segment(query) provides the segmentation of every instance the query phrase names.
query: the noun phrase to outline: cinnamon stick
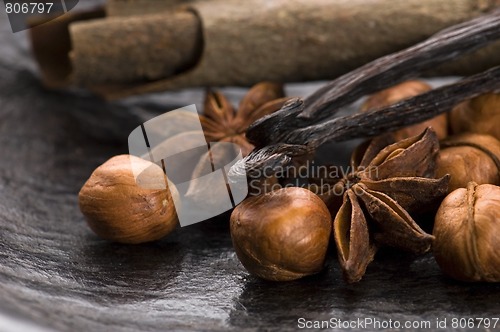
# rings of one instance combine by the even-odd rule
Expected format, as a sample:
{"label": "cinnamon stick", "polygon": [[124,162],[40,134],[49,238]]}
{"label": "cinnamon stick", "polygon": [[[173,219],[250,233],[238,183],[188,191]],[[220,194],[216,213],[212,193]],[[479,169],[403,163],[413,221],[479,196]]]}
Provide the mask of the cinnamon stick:
{"label": "cinnamon stick", "polygon": [[186,11],[171,12],[168,16],[160,14],[156,15],[121,17],[115,17],[87,22],[79,22],[70,26],[73,47],[70,55],[73,65],[72,75],[75,81],[84,86],[112,82],[129,83],[155,80],[174,75],[187,69],[193,65],[201,50],[201,28],[199,20],[192,12]]}
{"label": "cinnamon stick", "polygon": [[71,37],[69,31],[69,25],[75,22],[92,20],[105,17],[105,13],[104,8],[99,7],[91,10],[78,12],[71,11],[48,22],[38,25],[39,21],[35,19],[31,22],[32,26],[28,31],[32,42],[32,47],[33,53],[38,64],[42,75],[43,84],[47,87],[54,89],[64,87],[72,83],[70,78],[72,71],[72,64],[69,55],[71,48]]}
{"label": "cinnamon stick", "polygon": [[[379,57],[404,48],[423,40],[441,29],[477,16],[500,4],[500,0],[409,0],[405,1],[377,0],[332,1],[328,0],[260,0],[238,1],[198,0],[190,3],[183,14],[166,12],[155,15],[144,15],[125,18],[112,18],[76,25],[70,29],[73,48],[71,80],[75,84],[92,88],[110,99],[136,94],[198,86],[251,85],[263,80],[271,80],[285,82],[305,81],[334,78]],[[499,63],[500,43],[496,43],[486,53],[476,54],[464,64],[448,64],[439,74],[461,75],[479,72]],[[149,29],[166,32],[159,39],[148,36]],[[157,56],[143,55],[158,49]],[[161,66],[157,64],[159,57],[164,62]],[[146,52],[136,52],[141,46]],[[158,0],[140,0],[153,3]]]}
{"label": "cinnamon stick", "polygon": [[106,12],[109,17],[117,16],[121,17],[126,16],[144,15],[161,13],[170,11],[177,6],[191,2],[191,0],[107,0],[106,5]]}

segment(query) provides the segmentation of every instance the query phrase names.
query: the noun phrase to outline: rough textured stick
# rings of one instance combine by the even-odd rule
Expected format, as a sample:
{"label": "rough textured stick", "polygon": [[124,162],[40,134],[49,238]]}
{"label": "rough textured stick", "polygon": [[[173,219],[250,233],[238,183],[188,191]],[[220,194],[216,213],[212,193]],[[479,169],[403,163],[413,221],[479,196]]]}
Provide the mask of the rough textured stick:
{"label": "rough textured stick", "polygon": [[202,44],[199,21],[193,13],[188,11],[180,11],[163,15],[148,15],[119,18],[117,17],[76,23],[70,26],[70,31],[73,48],[70,55],[73,69],[72,76],[74,82],[81,85],[92,85],[113,82],[128,83],[159,79],[171,76],[192,66],[200,52],[200,48]]}
{"label": "rough textured stick", "polygon": [[[448,1],[436,0],[382,0],[378,1],[364,0],[342,1],[320,0],[254,0],[246,1],[196,1],[189,6],[202,20],[204,49],[196,66],[173,77],[125,88],[117,82],[116,86],[109,85],[100,92],[111,98],[123,97],[128,95],[196,86],[214,86],[233,85],[248,86],[263,80],[272,80],[285,82],[330,79],[386,54],[405,48],[422,40],[443,28],[467,20],[493,8],[499,0],[452,0]],[[476,73],[500,62],[498,56],[483,62],[472,62]],[[448,68],[448,74],[461,74],[463,66]],[[500,44],[495,48],[500,52]]]}
{"label": "rough textured stick", "polygon": [[[496,6],[500,0],[433,0],[423,1],[365,0],[343,1],[317,0],[251,0],[243,4],[239,1],[198,0],[190,4],[191,12],[182,14],[167,12],[162,14],[110,19],[80,23],[71,27],[72,53],[72,75],[61,80],[59,86],[71,79],[76,85],[86,86],[112,99],[134,94],[197,86],[238,85],[247,86],[263,80],[272,80],[285,82],[330,79],[344,73],[378,57],[414,44],[442,28],[478,15]],[[499,63],[500,42],[485,53],[476,55],[465,63],[457,65],[450,64],[438,74],[468,74],[484,70]],[[128,0],[128,4],[147,0]]]}
{"label": "rough textured stick", "polygon": [[329,141],[347,140],[353,138],[374,136],[412,124],[418,123],[450,110],[455,105],[464,100],[469,99],[488,92],[500,91],[500,65],[485,72],[468,77],[454,84],[435,89],[380,110],[365,114],[360,113],[330,120],[306,128],[293,131],[285,140],[289,145],[300,142],[316,147]]}
{"label": "rough textured stick", "polygon": [[171,10],[176,6],[188,3],[193,0],[108,0],[106,3],[106,14],[111,17],[116,16],[121,16],[119,17],[128,16],[139,15],[154,14]]}

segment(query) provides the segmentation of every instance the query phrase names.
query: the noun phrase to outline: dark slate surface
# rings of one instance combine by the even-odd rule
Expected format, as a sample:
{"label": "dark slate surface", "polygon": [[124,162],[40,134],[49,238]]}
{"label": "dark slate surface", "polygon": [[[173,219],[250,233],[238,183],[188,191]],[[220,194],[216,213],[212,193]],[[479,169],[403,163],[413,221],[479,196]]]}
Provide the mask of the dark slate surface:
{"label": "dark slate surface", "polygon": [[[183,228],[159,242],[146,245],[130,246],[108,243],[97,238],[87,228],[77,206],[77,192],[94,168],[111,156],[127,152],[126,139],[129,131],[154,114],[174,107],[201,101],[201,90],[132,98],[118,103],[107,103],[81,92],[61,93],[46,91],[40,86],[23,31],[13,35],[3,12],[0,16],[0,246],[0,331],[30,331],[49,330],[72,331],[247,330],[296,330],[299,317],[314,320],[371,318],[382,320],[429,320],[436,329],[436,318],[446,319],[450,328],[452,318],[469,317],[500,317],[500,285],[472,285],[459,283],[443,278],[431,255],[415,259],[404,254],[385,251],[378,254],[362,282],[351,286],[344,283],[332,251],[326,269],[319,275],[294,282],[277,284],[262,281],[248,275],[235,256],[224,219]],[[306,94],[318,86],[310,85],[289,88],[292,94]],[[241,96],[241,90],[227,90],[236,99]]]}

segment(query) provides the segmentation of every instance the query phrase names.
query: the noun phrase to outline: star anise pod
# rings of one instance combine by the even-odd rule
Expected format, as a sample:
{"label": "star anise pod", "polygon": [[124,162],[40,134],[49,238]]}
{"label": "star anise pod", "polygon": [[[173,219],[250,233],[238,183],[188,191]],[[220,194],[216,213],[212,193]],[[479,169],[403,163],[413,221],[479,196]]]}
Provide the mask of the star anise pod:
{"label": "star anise pod", "polygon": [[[210,151],[201,156],[191,176],[192,180],[187,195],[195,196],[209,184],[200,184],[197,180],[217,169],[226,167],[236,160],[239,153],[245,158],[255,147],[246,139],[246,130],[255,120],[279,110],[289,98],[285,97],[282,84],[267,82],[262,82],[253,86],[240,102],[238,111],[236,111],[227,98],[221,92],[208,91],[206,95],[203,114],[199,116],[206,141],[210,144]],[[215,194],[208,196],[203,204],[212,205],[211,198],[218,196]],[[212,188],[217,188],[216,184]]]}
{"label": "star anise pod", "polygon": [[246,139],[246,131],[249,125],[258,119],[266,115],[273,113],[281,108],[288,98],[284,98],[284,93],[282,84],[267,82],[261,82],[252,87],[241,101],[237,113],[225,96],[219,92],[208,91],[205,99],[203,115],[199,116],[207,142],[230,142],[235,143],[240,146],[243,156],[247,156],[255,147]]}
{"label": "star anise pod", "polygon": [[384,136],[375,139],[354,153],[352,160],[353,171],[336,184],[334,190],[343,189],[343,201],[334,221],[334,235],[340,263],[347,281],[354,282],[361,280],[368,264],[372,261],[378,246],[390,246],[418,254],[426,253],[431,247],[433,236],[425,232],[409,214],[434,204],[443,198],[447,191],[449,175],[435,180],[436,159],[439,148],[439,143],[435,132],[427,128],[422,134],[383,147],[390,141],[390,137]]}

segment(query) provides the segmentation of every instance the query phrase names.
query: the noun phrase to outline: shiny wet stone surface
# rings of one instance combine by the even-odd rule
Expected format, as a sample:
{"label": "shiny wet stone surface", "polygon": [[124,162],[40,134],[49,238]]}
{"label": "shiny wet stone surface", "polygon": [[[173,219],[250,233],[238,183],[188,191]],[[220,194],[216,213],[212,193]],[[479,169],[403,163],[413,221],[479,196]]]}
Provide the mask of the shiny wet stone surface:
{"label": "shiny wet stone surface", "polygon": [[[436,319],[447,319],[447,328],[452,327],[452,318],[500,317],[500,285],[458,283],[443,277],[431,255],[417,258],[388,250],[379,252],[361,283],[349,285],[343,281],[333,249],[329,255],[327,268],[318,275],[289,283],[270,283],[251,277],[240,264],[233,251],[225,217],[180,229],[163,240],[152,244],[129,246],[110,243],[99,239],[90,232],[78,208],[77,193],[94,168],[113,155],[127,152],[127,135],[137,125],[155,115],[177,107],[202,101],[203,90],[195,90],[130,98],[124,101],[107,103],[83,92],[50,92],[40,86],[36,67],[30,55],[25,32],[12,34],[4,12],[0,16],[0,145],[0,319],[0,331],[35,330],[42,329],[70,331],[256,330],[291,330],[299,328],[300,318],[308,320],[353,320],[369,318],[381,321],[427,321],[436,329]],[[317,84],[289,88],[289,93],[303,95],[315,90]],[[243,89],[226,90],[236,100],[241,96]],[[345,147],[336,146],[346,157]]]}

